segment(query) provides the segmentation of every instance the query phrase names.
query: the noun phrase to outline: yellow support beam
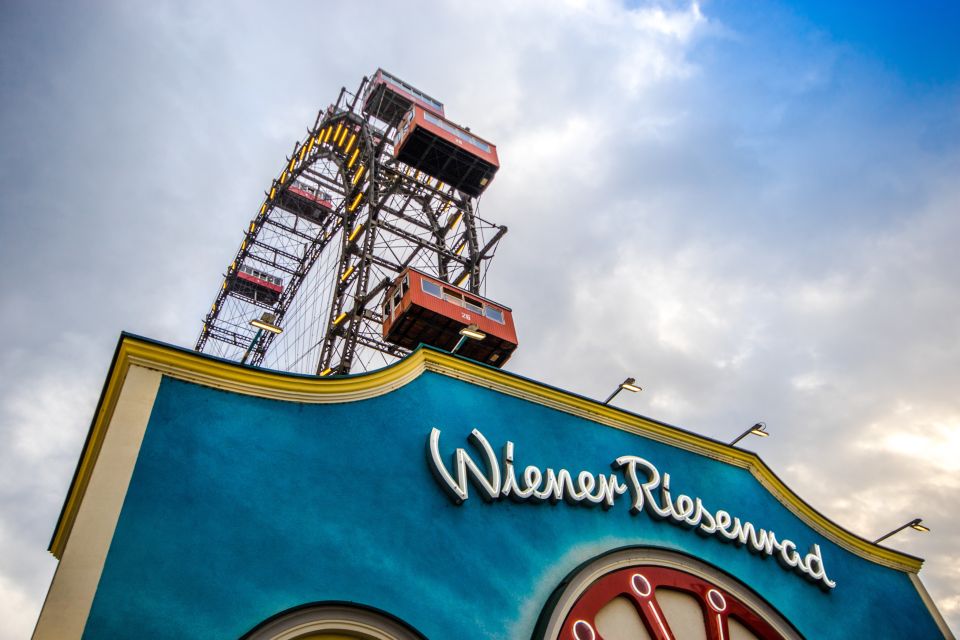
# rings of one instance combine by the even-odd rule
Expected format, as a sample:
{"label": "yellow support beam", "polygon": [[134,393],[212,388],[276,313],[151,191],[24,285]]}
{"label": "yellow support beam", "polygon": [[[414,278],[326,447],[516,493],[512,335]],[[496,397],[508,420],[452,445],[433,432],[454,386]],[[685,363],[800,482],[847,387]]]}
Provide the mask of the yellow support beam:
{"label": "yellow support beam", "polygon": [[365,171],[365,167],[362,163],[358,169],[352,180],[351,184],[355,186],[360,180]]}
{"label": "yellow support beam", "polygon": [[352,242],[360,233],[364,229],[364,224],[360,222],[353,231],[348,238],[348,242]]}
{"label": "yellow support beam", "polygon": [[363,194],[362,192],[358,192],[348,209],[348,212],[352,212],[358,207]]}

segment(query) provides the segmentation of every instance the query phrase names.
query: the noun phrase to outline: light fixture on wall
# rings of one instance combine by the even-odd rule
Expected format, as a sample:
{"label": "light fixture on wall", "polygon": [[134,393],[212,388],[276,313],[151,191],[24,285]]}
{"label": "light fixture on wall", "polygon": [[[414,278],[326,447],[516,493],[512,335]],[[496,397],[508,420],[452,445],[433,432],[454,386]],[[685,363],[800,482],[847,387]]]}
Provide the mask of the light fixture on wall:
{"label": "light fixture on wall", "polygon": [[620,391],[625,390],[632,392],[639,392],[643,390],[640,386],[635,384],[636,380],[632,377],[627,377],[603,402],[603,404],[608,404]]}
{"label": "light fixture on wall", "polygon": [[458,331],[461,337],[457,343],[451,351],[451,354],[456,353],[463,345],[467,339],[480,340],[486,339],[486,334],[480,331],[476,324],[471,324]]}
{"label": "light fixture on wall", "polygon": [[731,447],[748,435],[754,435],[760,437],[767,437],[771,434],[766,431],[766,424],[763,422],[758,422],[746,430],[742,433],[730,443]]}
{"label": "light fixture on wall", "polygon": [[910,528],[920,532],[930,532],[929,528],[922,524],[922,519],[916,518],[878,538],[873,542],[876,544],[884,540],[905,529]]}
{"label": "light fixture on wall", "polygon": [[261,339],[264,331],[276,334],[282,333],[283,329],[276,325],[276,317],[274,313],[264,312],[259,319],[251,320],[249,324],[258,329],[256,333],[240,362],[241,364],[245,364],[250,355]]}
{"label": "light fixture on wall", "polygon": [[276,317],[273,313],[263,313],[259,319],[251,320],[249,324],[259,329],[267,331],[276,334],[282,333],[283,329],[275,325]]}

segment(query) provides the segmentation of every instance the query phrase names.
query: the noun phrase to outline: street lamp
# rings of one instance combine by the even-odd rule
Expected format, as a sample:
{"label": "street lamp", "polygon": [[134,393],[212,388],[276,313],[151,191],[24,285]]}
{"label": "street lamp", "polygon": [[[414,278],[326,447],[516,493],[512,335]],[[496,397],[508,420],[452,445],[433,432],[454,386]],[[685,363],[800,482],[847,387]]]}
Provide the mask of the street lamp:
{"label": "street lamp", "polygon": [[731,442],[730,445],[731,447],[748,435],[754,435],[760,437],[767,437],[770,435],[766,430],[766,424],[763,422],[758,422],[746,430]]}
{"label": "street lamp", "polygon": [[643,391],[641,387],[635,384],[636,380],[632,377],[627,377],[603,402],[603,404],[608,404],[620,391],[625,390],[633,392],[638,392]]}
{"label": "street lamp", "polygon": [[916,518],[880,537],[873,542],[876,544],[907,528],[911,528],[920,532],[928,532],[931,530],[922,524],[922,519]]}
{"label": "street lamp", "polygon": [[250,355],[260,340],[265,331],[276,334],[282,333],[282,329],[274,324],[276,321],[276,316],[268,312],[264,312],[259,319],[251,320],[249,324],[257,328],[257,332],[243,356],[240,363],[245,364]]}
{"label": "street lamp", "polygon": [[461,337],[450,353],[453,354],[457,352],[463,345],[467,339],[480,340],[486,339],[486,334],[480,331],[476,324],[471,324],[458,331]]}

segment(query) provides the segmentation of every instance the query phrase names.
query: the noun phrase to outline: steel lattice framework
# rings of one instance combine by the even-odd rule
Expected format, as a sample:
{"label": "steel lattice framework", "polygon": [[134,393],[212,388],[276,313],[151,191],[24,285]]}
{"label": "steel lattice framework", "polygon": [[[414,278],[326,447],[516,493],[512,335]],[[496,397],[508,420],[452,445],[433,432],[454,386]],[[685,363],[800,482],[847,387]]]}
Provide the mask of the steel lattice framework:
{"label": "steel lattice framework", "polygon": [[[476,200],[392,158],[394,127],[363,111],[361,96],[369,81],[364,78],[355,94],[343,87],[336,102],[320,112],[304,139],[295,144],[248,229],[205,319],[195,349],[218,356],[281,370],[326,375],[368,370],[382,366],[406,354],[406,350],[383,340],[381,306],[386,289],[403,269],[412,266],[479,295],[488,264],[507,228],[482,220],[476,213]],[[236,286],[239,269],[247,266],[282,279],[283,290],[275,300],[241,295]],[[304,215],[289,204],[290,188],[322,192],[332,205],[321,215]],[[283,334],[265,332],[249,325],[264,312],[272,313]]]}

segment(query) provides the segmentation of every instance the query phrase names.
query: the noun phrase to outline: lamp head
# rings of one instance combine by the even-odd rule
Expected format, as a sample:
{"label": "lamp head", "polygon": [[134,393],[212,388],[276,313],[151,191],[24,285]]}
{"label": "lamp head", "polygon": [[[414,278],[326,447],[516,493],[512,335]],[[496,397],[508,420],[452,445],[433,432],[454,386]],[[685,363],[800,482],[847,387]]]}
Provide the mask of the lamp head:
{"label": "lamp head", "polygon": [[282,333],[283,329],[276,325],[276,315],[266,312],[261,315],[261,318],[252,320],[249,324],[257,328],[273,333],[278,334]]}
{"label": "lamp head", "polygon": [[468,338],[476,340],[482,340],[486,338],[486,334],[480,331],[476,324],[471,324],[459,330],[459,334]]}
{"label": "lamp head", "polygon": [[929,532],[930,530],[929,528],[922,524],[922,519],[918,518],[910,522],[909,525],[912,528],[920,532]]}
{"label": "lamp head", "polygon": [[767,437],[770,435],[766,430],[766,424],[763,422],[758,422],[750,428],[750,433],[757,436],[762,437]]}

